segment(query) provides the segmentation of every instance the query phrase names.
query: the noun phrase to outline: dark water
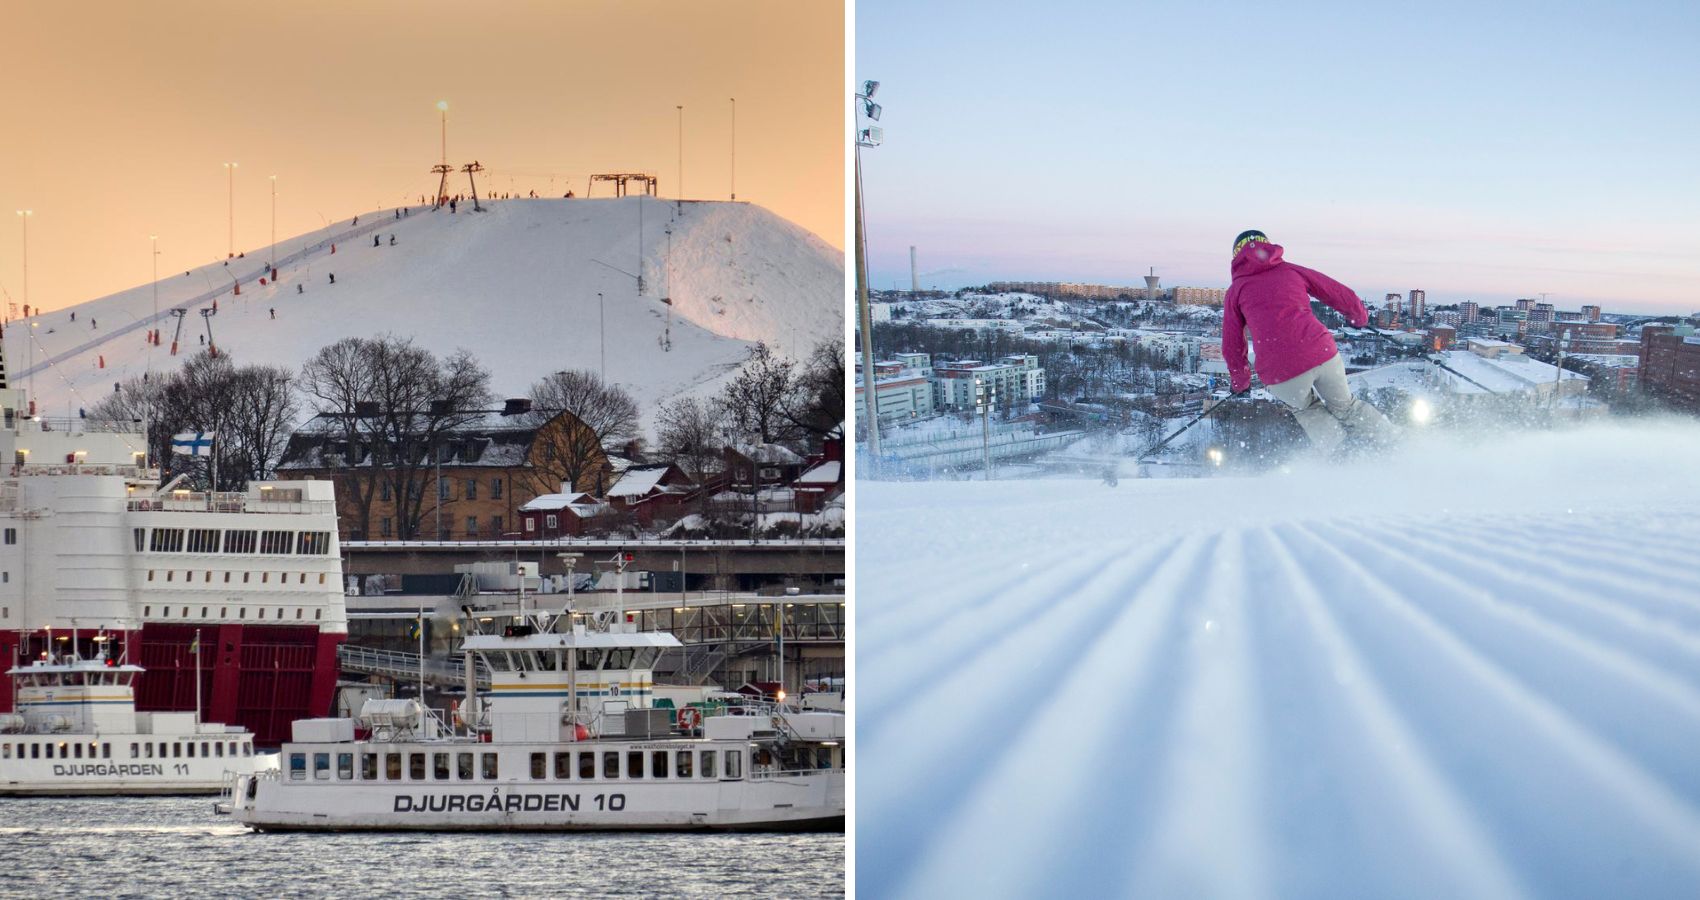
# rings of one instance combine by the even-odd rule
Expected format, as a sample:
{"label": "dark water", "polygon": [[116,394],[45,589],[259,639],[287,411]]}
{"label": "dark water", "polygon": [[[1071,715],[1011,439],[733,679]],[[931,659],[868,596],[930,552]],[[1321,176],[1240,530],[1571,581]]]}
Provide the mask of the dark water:
{"label": "dark water", "polygon": [[210,798],[0,798],[0,897],[351,897],[388,898],[456,896],[735,897],[824,897],[844,894],[844,835],[835,834],[253,834],[212,811]]}

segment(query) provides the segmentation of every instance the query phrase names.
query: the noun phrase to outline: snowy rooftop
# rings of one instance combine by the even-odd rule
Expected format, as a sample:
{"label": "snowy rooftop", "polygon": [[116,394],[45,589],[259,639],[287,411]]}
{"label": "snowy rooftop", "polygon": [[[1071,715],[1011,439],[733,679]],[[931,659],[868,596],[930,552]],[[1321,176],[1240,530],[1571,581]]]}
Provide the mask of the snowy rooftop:
{"label": "snowy rooftop", "polygon": [[[1689,421],[1480,436],[1473,443],[1419,442],[1392,458],[1356,465],[1308,464],[1258,478],[1083,481],[859,483],[857,500],[858,886],[868,896],[1411,897],[1693,897],[1700,882],[1700,732],[1700,427]],[[1574,481],[1597,490],[1553,490]]]}
{"label": "snowy rooftop", "polygon": [[608,498],[623,497],[643,497],[656,489],[670,467],[663,465],[628,469],[621,477],[607,492]]}
{"label": "snowy rooftop", "polygon": [[606,510],[608,505],[599,501],[590,494],[581,492],[553,493],[539,495],[520,507],[521,511],[551,511],[569,508],[579,515],[587,517],[596,515]]}

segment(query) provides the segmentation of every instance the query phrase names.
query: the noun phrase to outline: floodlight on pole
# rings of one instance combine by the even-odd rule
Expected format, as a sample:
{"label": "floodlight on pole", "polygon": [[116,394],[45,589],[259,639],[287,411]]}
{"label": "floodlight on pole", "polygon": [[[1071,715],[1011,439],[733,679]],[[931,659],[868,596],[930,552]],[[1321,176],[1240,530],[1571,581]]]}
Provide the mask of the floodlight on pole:
{"label": "floodlight on pole", "polygon": [[235,257],[234,248],[234,225],[233,186],[234,172],[238,164],[234,162],[227,162],[223,164],[227,171],[228,193],[228,249],[227,258]]}
{"label": "floodlight on pole", "polygon": [[682,200],[684,196],[683,165],[683,143],[682,139],[683,105],[677,105],[678,117],[678,174],[679,196]]}
{"label": "floodlight on pole", "polygon": [[731,109],[731,153],[730,176],[730,200],[735,202],[736,198],[735,182],[736,164],[736,98],[729,98]]}
{"label": "floodlight on pole", "polygon": [[277,177],[274,173],[270,176],[271,190],[271,247],[268,257],[268,269],[274,269],[276,265],[276,219]]}
{"label": "floodlight on pole", "polygon": [[[868,291],[865,214],[863,203],[862,176],[860,156],[862,147],[876,147],[883,141],[883,131],[876,127],[860,128],[858,122],[855,162],[855,185],[856,267],[859,327],[862,353],[862,376],[870,462],[870,469],[877,471],[881,454],[877,401],[877,381],[874,359],[872,325]],[[855,96],[866,113],[877,108],[870,100],[879,87],[878,81],[864,81],[862,92]]]}
{"label": "floodlight on pole", "polygon": [[[34,210],[22,209],[15,211],[22,221],[22,292],[26,319],[31,312],[29,301],[28,256],[28,222]],[[34,395],[33,390],[33,352],[35,336],[32,330],[26,333],[26,371],[30,372],[26,385],[28,389],[30,408],[33,414]],[[32,321],[31,328],[35,327]]]}

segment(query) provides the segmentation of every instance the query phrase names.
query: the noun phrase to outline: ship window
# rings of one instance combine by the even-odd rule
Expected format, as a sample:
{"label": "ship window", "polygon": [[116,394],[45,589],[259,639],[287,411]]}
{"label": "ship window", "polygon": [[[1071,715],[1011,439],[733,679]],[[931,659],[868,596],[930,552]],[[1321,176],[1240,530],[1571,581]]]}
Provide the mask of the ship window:
{"label": "ship window", "polygon": [[181,742],[173,742],[171,746],[172,750],[171,756],[174,758],[182,758],[182,746]]}
{"label": "ship window", "polygon": [[35,759],[40,758],[40,744],[34,743],[30,743],[30,758]]}
{"label": "ship window", "polygon": [[169,745],[163,742],[159,742],[157,745],[157,754],[160,759],[168,758],[168,749]]}
{"label": "ship window", "polygon": [[154,528],[150,535],[150,552],[181,552],[183,547],[184,530],[177,528]]}
{"label": "ship window", "polygon": [[203,579],[205,583],[211,583],[211,572],[207,570],[204,574],[204,579]]}
{"label": "ship window", "polygon": [[345,752],[337,754],[337,778],[340,780],[349,780],[353,778],[353,753]]}
{"label": "ship window", "polygon": [[327,752],[313,753],[313,777],[318,780],[328,780],[330,777],[330,754]]}
{"label": "ship window", "polygon": [[297,553],[303,555],[326,555],[330,553],[330,532],[299,532]]}
{"label": "ship window", "polygon": [[146,544],[145,538],[146,528],[133,528],[133,533],[135,552],[144,552]]}
{"label": "ship window", "polygon": [[385,755],[385,780],[400,780],[402,775],[402,756],[398,753],[389,753]]}
{"label": "ship window", "polygon": [[643,751],[629,751],[627,755],[626,776],[629,779],[638,779],[644,777],[643,764]]}
{"label": "ship window", "polygon": [[261,584],[269,583],[269,572],[261,572],[262,579]]}
{"label": "ship window", "polygon": [[245,619],[246,615],[246,608],[239,608],[239,619]]}
{"label": "ship window", "polygon": [[208,607],[202,607],[200,615],[202,618],[206,618],[208,615]]}
{"label": "ship window", "polygon": [[242,756],[247,757],[252,756],[252,746],[245,738],[242,744]]}
{"label": "ship window", "polygon": [[174,570],[167,570],[167,581],[170,582],[174,580]]}
{"label": "ship window", "polygon": [[216,742],[212,745],[214,752],[214,756],[220,758],[224,757],[225,744],[221,742]]}
{"label": "ship window", "polygon": [[601,777],[605,779],[615,779],[619,777],[619,753],[614,751],[603,752]]}
{"label": "ship window", "polygon": [[322,609],[315,609],[315,620],[321,620],[323,611]]}
{"label": "ship window", "polygon": [[708,750],[701,753],[701,759],[700,774],[702,778],[708,779],[712,779],[716,778],[716,764],[718,751],[712,750]]}
{"label": "ship window", "polygon": [[595,778],[595,753],[587,751],[581,751],[578,755],[578,777],[582,780],[589,780]]}
{"label": "ship window", "polygon": [[693,753],[687,750],[676,753],[676,776],[679,778],[692,778]]}
{"label": "ship window", "polygon": [[409,778],[412,780],[425,780],[426,757],[425,753],[409,753]]}
{"label": "ship window", "polygon": [[14,528],[6,528],[4,531],[4,542],[9,545],[16,544],[17,540],[17,530]]}
{"label": "ship window", "polygon": [[318,583],[322,585],[326,584],[326,573],[319,573],[318,578]]}
{"label": "ship window", "polygon": [[218,551],[220,532],[216,529],[189,529],[188,534],[188,553],[214,553]]}
{"label": "ship window", "polygon": [[737,779],[742,777],[742,750],[726,750],[725,755],[725,776],[730,779]]}
{"label": "ship window", "polygon": [[305,780],[306,776],[306,758],[304,753],[292,753],[290,756],[290,780]]}
{"label": "ship window", "polygon": [[297,608],[295,618],[299,620],[303,618],[304,610],[301,608]]}
{"label": "ship window", "polygon": [[433,754],[433,763],[432,772],[434,780],[446,780],[450,777],[449,754],[445,752],[438,752]]}
{"label": "ship window", "polygon": [[667,778],[669,768],[668,751],[662,750],[652,752],[651,762],[652,766],[651,771],[652,777],[657,778]]}
{"label": "ship window", "polygon": [[[306,584],[306,572],[299,573],[299,584]],[[299,614],[297,617],[299,618]]]}
{"label": "ship window", "polygon": [[377,779],[377,764],[378,754],[374,753],[363,753],[361,759],[361,770],[360,779],[369,781]]}
{"label": "ship window", "polygon": [[266,614],[265,608],[260,608],[257,613],[257,618],[264,621]]}
{"label": "ship window", "polygon": [[223,573],[224,575],[223,581],[228,584],[231,580],[231,572],[227,570]]}
{"label": "ship window", "polygon": [[103,759],[111,759],[111,745],[108,741],[101,744],[101,755]]}
{"label": "ship window", "polygon": [[292,541],[292,533],[287,531],[273,531],[269,530],[261,533],[260,538],[260,552],[264,554],[277,555],[290,553]]}
{"label": "ship window", "polygon": [[242,583],[249,583],[250,579],[251,573],[246,571],[242,573]]}
{"label": "ship window", "polygon": [[470,752],[462,752],[457,755],[457,777],[461,780],[473,780],[475,776],[474,754]]}
{"label": "ship window", "polygon": [[227,618],[227,611],[228,607],[220,607],[220,618],[222,619]]}
{"label": "ship window", "polygon": [[74,758],[79,759],[83,758],[83,748],[80,743],[73,746],[74,754]]}
{"label": "ship window", "polygon": [[189,616],[189,608],[184,606],[181,610],[181,617],[186,618]]}
{"label": "ship window", "polygon": [[139,744],[133,741],[129,746],[129,759],[135,759],[139,758]]}
{"label": "ship window", "polygon": [[0,759],[12,759],[12,743],[5,743],[0,745]]}
{"label": "ship window", "polygon": [[223,552],[230,554],[253,554],[256,548],[257,531],[252,530],[230,530],[225,533],[224,548]]}
{"label": "ship window", "polygon": [[154,570],[148,570],[147,576],[147,580],[151,582],[154,580],[155,574]]}
{"label": "ship window", "polygon": [[189,758],[195,757],[196,744],[192,742],[184,745],[185,752],[185,756]]}
{"label": "ship window", "polygon": [[494,753],[483,753],[481,756],[481,776],[485,779],[497,779],[499,775],[498,755]]}
{"label": "ship window", "polygon": [[561,780],[567,780],[571,778],[571,753],[567,752],[558,752],[554,754],[554,778]]}
{"label": "ship window", "polygon": [[547,778],[547,754],[543,752],[534,752],[530,754],[530,777],[534,780],[542,780]]}

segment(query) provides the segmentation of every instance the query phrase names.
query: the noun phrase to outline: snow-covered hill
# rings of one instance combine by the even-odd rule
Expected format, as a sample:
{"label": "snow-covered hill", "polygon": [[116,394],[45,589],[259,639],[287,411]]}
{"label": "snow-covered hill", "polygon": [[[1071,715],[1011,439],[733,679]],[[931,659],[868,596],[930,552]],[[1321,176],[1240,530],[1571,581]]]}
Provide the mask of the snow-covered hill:
{"label": "snow-covered hill", "polygon": [[[207,327],[199,312],[219,303],[210,325],[218,346],[241,362],[298,366],[319,348],[340,338],[397,332],[440,354],[467,347],[492,371],[492,388],[501,396],[520,396],[535,379],[562,368],[600,369],[603,356],[599,327],[605,302],[607,378],[633,391],[648,414],[658,402],[685,393],[710,391],[746,357],[750,343],[761,339],[785,355],[804,357],[816,342],[842,336],[843,256],[821,239],[751,204],[625,199],[488,201],[485,213],[415,208],[398,221],[393,210],[377,212],[279,243],[280,283],[259,286],[265,252],[160,279],[157,318],[150,284],[40,316],[35,321],[36,347],[26,346],[24,322],[12,322],[4,335],[7,369],[14,385],[29,384],[33,358],[33,394],[45,415],[72,415],[110,393],[115,381],[178,363],[167,353],[176,324],[168,308],[186,307],[180,353],[194,353]],[[148,327],[162,330],[164,346],[151,350],[143,338]],[[671,298],[671,351],[662,349],[670,312],[662,297]],[[241,279],[241,296],[232,295],[233,279]]]}
{"label": "snow-covered hill", "polygon": [[859,888],[871,896],[1403,897],[1700,897],[1700,434],[1689,421],[1500,435],[1473,443],[1413,441],[1393,458],[1355,465],[1309,465],[1262,477],[1200,480],[860,483],[857,501],[857,851]]}

